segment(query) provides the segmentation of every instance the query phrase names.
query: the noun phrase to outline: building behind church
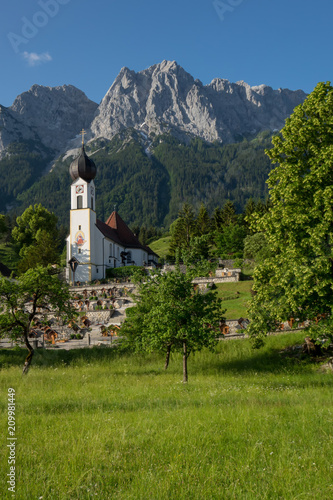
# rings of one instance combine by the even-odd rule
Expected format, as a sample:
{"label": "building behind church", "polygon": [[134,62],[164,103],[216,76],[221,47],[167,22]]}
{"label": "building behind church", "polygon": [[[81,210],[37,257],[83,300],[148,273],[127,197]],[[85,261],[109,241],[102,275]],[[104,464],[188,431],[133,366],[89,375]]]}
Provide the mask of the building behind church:
{"label": "building behind church", "polygon": [[78,262],[74,275],[69,263],[67,269],[67,280],[71,282],[90,282],[97,279],[106,278],[106,269],[130,265],[146,266],[157,264],[158,256],[147,246],[142,245],[117,212],[113,211],[105,223],[96,218],[96,193],[94,181],[97,171],[96,165],[85,153],[83,143],[80,155],[70,164],[70,174],[72,179],[71,190],[70,233],[67,239],[67,262]]}

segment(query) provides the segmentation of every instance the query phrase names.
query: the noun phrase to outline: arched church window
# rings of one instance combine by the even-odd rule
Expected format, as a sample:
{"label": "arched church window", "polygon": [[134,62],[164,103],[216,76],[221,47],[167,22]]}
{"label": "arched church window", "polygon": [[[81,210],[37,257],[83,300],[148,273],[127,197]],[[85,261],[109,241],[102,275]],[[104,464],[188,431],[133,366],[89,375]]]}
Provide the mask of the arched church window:
{"label": "arched church window", "polygon": [[94,200],[92,196],[91,199],[91,209],[94,210]]}
{"label": "arched church window", "polygon": [[83,197],[84,196],[80,195],[78,196],[77,197],[77,209],[82,209],[83,205]]}

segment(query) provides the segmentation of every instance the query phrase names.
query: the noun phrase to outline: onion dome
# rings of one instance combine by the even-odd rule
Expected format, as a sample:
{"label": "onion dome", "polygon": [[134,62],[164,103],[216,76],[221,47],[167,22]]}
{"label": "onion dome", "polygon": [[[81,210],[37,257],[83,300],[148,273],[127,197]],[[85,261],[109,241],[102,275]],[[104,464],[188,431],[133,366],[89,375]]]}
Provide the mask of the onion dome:
{"label": "onion dome", "polygon": [[71,163],[69,171],[71,177],[73,181],[80,178],[88,182],[95,178],[97,170],[95,164],[86,154],[84,149],[84,145],[83,145],[79,156]]}

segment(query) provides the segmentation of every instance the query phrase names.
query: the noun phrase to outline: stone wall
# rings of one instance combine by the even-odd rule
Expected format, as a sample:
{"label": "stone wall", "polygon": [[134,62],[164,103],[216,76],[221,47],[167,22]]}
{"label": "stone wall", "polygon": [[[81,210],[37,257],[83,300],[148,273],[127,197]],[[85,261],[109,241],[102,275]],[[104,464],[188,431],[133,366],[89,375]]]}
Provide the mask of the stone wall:
{"label": "stone wall", "polygon": [[253,264],[254,262],[254,260],[250,259],[219,259],[219,265],[220,265],[226,268],[234,268],[234,264],[236,260],[237,261],[242,260],[244,264]]}
{"label": "stone wall", "polygon": [[96,285],[84,285],[72,287],[69,288],[71,293],[75,293],[82,294],[83,290],[87,290],[90,293],[95,295],[102,291],[103,289],[107,290],[111,288],[116,288],[124,292],[132,293],[135,289],[135,285],[133,283],[123,282],[119,283],[111,283]]}
{"label": "stone wall", "polygon": [[[223,269],[216,269],[215,276],[218,278],[230,278],[228,277],[236,278],[232,281],[239,281],[241,272],[241,269],[230,269],[227,268]],[[226,281],[226,280],[227,279],[223,280]]]}
{"label": "stone wall", "polygon": [[231,282],[235,282],[239,281],[239,275],[236,275],[232,276],[221,277],[201,278],[196,278],[191,281],[195,284],[197,284],[201,287],[206,286],[213,284]]}
{"label": "stone wall", "polygon": [[98,311],[90,311],[86,312],[85,316],[90,320],[92,324],[96,325],[97,324],[107,324],[111,318],[113,314],[114,310],[102,310]]}

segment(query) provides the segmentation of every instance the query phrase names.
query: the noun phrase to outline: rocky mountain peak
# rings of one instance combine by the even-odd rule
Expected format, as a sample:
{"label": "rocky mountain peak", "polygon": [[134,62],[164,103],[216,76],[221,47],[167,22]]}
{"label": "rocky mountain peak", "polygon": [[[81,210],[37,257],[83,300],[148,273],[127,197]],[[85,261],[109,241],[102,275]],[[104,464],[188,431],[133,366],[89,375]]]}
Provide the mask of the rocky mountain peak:
{"label": "rocky mountain peak", "polygon": [[252,87],[243,81],[232,83],[228,79],[216,78],[204,86],[200,80],[196,80],[175,61],[165,60],[139,72],[123,67],[99,105],[89,100],[82,91],[71,85],[48,87],[35,84],[27,91],[18,96],[10,108],[0,107],[0,158],[10,142],[24,140],[33,140],[52,150],[56,154],[66,149],[76,147],[79,142],[76,138],[83,126],[88,132],[86,140],[101,138],[111,139],[117,133],[130,127],[149,136],[156,134],[169,133],[186,142],[190,137],[198,136],[208,141],[234,142],[242,136],[257,133],[263,130],[273,130],[282,128],[286,119],[292,112],[295,106],[303,102],[306,96],[304,92],[285,89],[275,90],[263,84]]}
{"label": "rocky mountain peak", "polygon": [[122,69],[99,106],[91,126],[91,138],[105,137],[109,139],[124,128],[131,127],[141,131],[143,124],[148,135],[170,132],[182,140],[187,140],[192,136],[199,136],[208,141],[234,142],[240,136],[265,130],[273,130],[282,128],[285,120],[292,112],[295,106],[305,99],[306,95],[303,91],[275,90],[265,85],[260,85],[252,87],[243,81],[232,83],[225,79],[215,78],[209,85],[204,85],[193,77],[174,61],[164,61],[137,73],[127,68]]}
{"label": "rocky mountain peak", "polygon": [[43,145],[56,151],[61,151],[66,145],[69,139],[79,132],[83,128],[87,128],[90,124],[98,105],[92,101],[88,99],[82,91],[71,85],[66,85],[54,87],[47,87],[34,84],[29,91],[23,93],[16,98],[12,106],[8,109],[13,117],[24,124],[24,126],[30,128]]}

